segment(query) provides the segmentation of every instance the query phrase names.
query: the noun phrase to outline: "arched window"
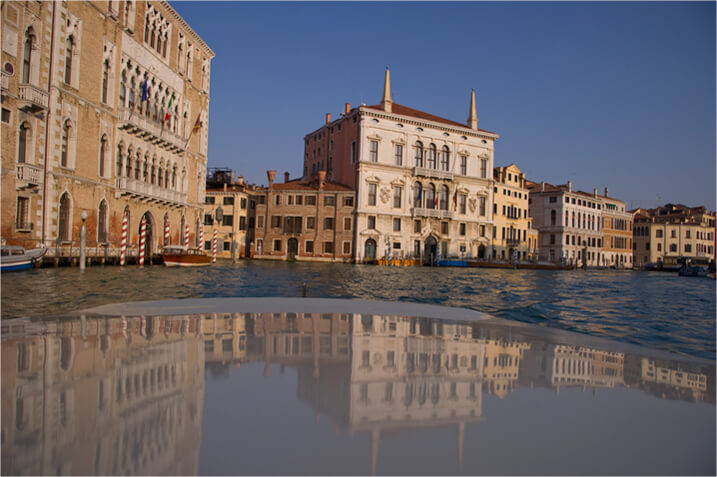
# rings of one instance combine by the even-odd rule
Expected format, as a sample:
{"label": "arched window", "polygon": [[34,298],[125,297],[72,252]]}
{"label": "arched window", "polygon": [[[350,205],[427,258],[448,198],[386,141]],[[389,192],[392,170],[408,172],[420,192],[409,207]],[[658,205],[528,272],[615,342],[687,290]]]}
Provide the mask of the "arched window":
{"label": "arched window", "polygon": [[156,171],[155,160],[152,160],[150,174],[150,183],[154,185],[156,182]]}
{"label": "arched window", "polygon": [[136,154],[135,163],[134,173],[134,177],[135,181],[140,179],[141,169],[141,161],[140,163],[141,157],[141,151],[138,150]]}
{"label": "arched window", "polygon": [[435,187],[432,183],[428,185],[425,191],[425,208],[432,209],[436,208],[436,194]]}
{"label": "arched window", "polygon": [[104,178],[105,174],[105,163],[107,154],[108,140],[106,135],[103,135],[100,141],[99,162],[99,176]]}
{"label": "arched window", "polygon": [[22,73],[22,83],[29,83],[31,75],[31,68],[32,52],[34,39],[32,31],[32,28],[28,28],[25,34],[25,41],[23,54]]}
{"label": "arched window", "polygon": [[71,124],[68,118],[63,124],[61,139],[61,167],[68,167],[69,143],[69,139],[71,132]]}
{"label": "arched window", "polygon": [[414,200],[414,207],[419,208],[421,208],[422,194],[422,184],[419,182],[414,185],[414,192],[413,196]]}
{"label": "arched window", "polygon": [[18,156],[17,163],[26,163],[29,156],[29,152],[30,128],[28,123],[25,122],[21,124],[19,131],[18,146]]}
{"label": "arched window", "polygon": [[172,172],[172,188],[176,190],[176,166],[174,166]]}
{"label": "arched window", "polygon": [[108,240],[107,219],[108,215],[108,208],[106,200],[102,200],[99,206],[98,212],[97,233],[97,243],[106,243]]}
{"label": "arched window", "polygon": [[160,163],[159,168],[158,166],[157,181],[158,186],[162,187],[163,185],[163,169],[162,167],[163,163]]}
{"label": "arched window", "polygon": [[418,141],[417,141],[415,145],[415,167],[419,167],[422,168],[424,163],[423,161],[424,155],[424,151],[422,142]]}
{"label": "arched window", "polygon": [[145,155],[142,168],[143,173],[142,174],[142,179],[144,182],[148,182],[149,175],[148,172],[148,160],[149,160],[147,155]]}
{"label": "arched window", "polygon": [[72,73],[72,61],[74,44],[73,43],[73,37],[69,36],[66,41],[66,47],[65,70],[64,81],[67,85],[71,83]]}
{"label": "arched window", "polygon": [[445,185],[443,185],[440,190],[439,201],[441,210],[448,210],[448,187]]}
{"label": "arched window", "polygon": [[449,148],[445,145],[442,149],[440,164],[441,162],[441,169],[444,171],[449,171],[449,159],[450,155]]}
{"label": "arched window", "polygon": [[116,175],[117,177],[121,177],[123,175],[122,152],[123,147],[121,143],[117,146],[116,165]]}
{"label": "arched window", "polygon": [[107,103],[107,96],[109,80],[109,60],[104,60],[102,68],[102,73],[101,96],[101,103]]}
{"label": "arched window", "polygon": [[430,144],[428,151],[427,164],[427,168],[432,169],[436,169],[437,165],[436,160],[437,153],[437,149],[435,144]]}
{"label": "arched window", "polygon": [[129,94],[129,101],[128,105],[130,109],[133,109],[135,105],[135,90],[136,86],[135,79],[133,76],[131,79]]}
{"label": "arched window", "polygon": [[133,152],[131,147],[128,147],[126,158],[126,177],[131,178],[132,176],[132,152]]}
{"label": "arched window", "polygon": [[122,71],[121,76],[121,80],[119,94],[119,106],[121,107],[125,107],[127,80],[127,78],[126,71]]}
{"label": "arched window", "polygon": [[188,243],[186,243],[186,230],[185,232],[186,224],[184,215],[181,216],[180,227],[180,243],[185,246],[188,246]]}
{"label": "arched window", "polygon": [[59,203],[58,237],[60,241],[70,241],[70,199],[68,193],[65,192],[61,197]]}

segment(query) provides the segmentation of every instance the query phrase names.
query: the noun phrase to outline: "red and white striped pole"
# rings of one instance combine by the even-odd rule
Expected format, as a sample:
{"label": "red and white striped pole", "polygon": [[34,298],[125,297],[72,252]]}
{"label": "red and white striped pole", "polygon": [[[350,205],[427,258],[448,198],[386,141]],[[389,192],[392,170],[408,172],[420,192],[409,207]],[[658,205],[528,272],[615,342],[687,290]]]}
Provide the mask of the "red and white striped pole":
{"label": "red and white striped pole", "polygon": [[165,223],[164,238],[164,242],[165,246],[170,244],[170,227],[169,220],[170,219],[166,218]]}
{"label": "red and white striped pole", "polygon": [[212,263],[215,263],[216,261],[217,240],[217,231],[215,228],[213,231],[212,256]]}
{"label": "red and white striped pole", "polygon": [[187,225],[185,225],[185,232],[184,243],[185,247],[189,247],[189,226]]}
{"label": "red and white striped pole", "polygon": [[120,266],[124,266],[126,262],[127,238],[127,230],[128,222],[127,215],[126,212],[123,216],[121,237],[120,260]]}
{"label": "red and white striped pole", "polygon": [[146,226],[146,217],[143,217],[141,223],[140,241],[139,260],[139,265],[143,267],[145,255]]}
{"label": "red and white striped pole", "polygon": [[204,250],[204,236],[203,225],[200,225],[199,232],[199,248],[200,250]]}

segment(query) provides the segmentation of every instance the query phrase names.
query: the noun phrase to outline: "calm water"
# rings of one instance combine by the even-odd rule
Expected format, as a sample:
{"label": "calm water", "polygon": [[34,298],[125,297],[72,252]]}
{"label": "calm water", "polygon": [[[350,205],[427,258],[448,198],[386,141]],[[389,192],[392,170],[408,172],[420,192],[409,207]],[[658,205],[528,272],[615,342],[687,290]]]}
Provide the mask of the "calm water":
{"label": "calm water", "polygon": [[189,269],[168,269],[164,267],[89,267],[83,274],[77,268],[41,269],[17,273],[7,273],[2,275],[2,318],[37,316],[80,309],[107,303],[171,298],[251,296],[300,296],[303,282],[307,284],[307,295],[316,297],[355,298],[418,302],[470,308],[504,318],[601,336],[685,355],[715,359],[715,280],[679,277],[675,274],[653,272],[605,271],[547,271],[410,267],[404,268],[356,265],[243,261],[236,264],[221,261],[211,268]]}

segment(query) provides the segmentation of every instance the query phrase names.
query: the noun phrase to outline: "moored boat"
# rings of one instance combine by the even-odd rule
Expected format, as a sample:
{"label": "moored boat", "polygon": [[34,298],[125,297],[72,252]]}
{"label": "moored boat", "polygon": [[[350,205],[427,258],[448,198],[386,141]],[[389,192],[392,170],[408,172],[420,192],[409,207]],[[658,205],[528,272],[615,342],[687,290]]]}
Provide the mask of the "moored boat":
{"label": "moored boat", "polygon": [[207,255],[202,251],[198,249],[191,249],[186,247],[176,246],[170,246],[164,248],[161,254],[164,264],[169,267],[174,266],[186,267],[199,266],[206,266],[211,265],[211,257]]}
{"label": "moored boat", "polygon": [[3,271],[7,271],[24,270],[32,268],[42,259],[47,250],[46,248],[42,247],[40,248],[27,250],[19,246],[2,246],[0,250],[0,269]]}

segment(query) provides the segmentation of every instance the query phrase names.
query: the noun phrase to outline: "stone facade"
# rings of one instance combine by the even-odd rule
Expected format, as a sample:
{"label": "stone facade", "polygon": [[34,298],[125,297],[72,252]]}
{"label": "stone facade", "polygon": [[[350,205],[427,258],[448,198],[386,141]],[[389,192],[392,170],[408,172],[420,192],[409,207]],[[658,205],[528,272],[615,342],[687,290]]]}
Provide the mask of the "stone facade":
{"label": "stone facade", "polygon": [[[81,212],[87,212],[87,242],[90,254],[118,255],[124,213],[129,217],[128,249],[136,251],[142,217],[148,221],[147,255],[154,253],[166,243],[183,243],[187,226],[190,230],[190,242],[195,245],[203,214],[207,143],[210,63],[215,54],[166,1],[113,1],[109,2],[87,2],[9,3],[3,7],[3,27],[17,48],[3,47],[2,61],[20,73],[12,76],[3,73],[3,118],[10,117],[3,131],[3,204],[2,237],[5,243],[41,243],[64,254],[77,250],[81,225]],[[33,38],[28,73],[25,75],[26,37]],[[170,238],[164,239],[165,224],[170,224]],[[26,151],[21,151],[20,141],[24,141]]]}
{"label": "stone facade", "polygon": [[516,251],[520,260],[533,259],[536,245],[535,234],[532,228],[532,220],[529,214],[529,194],[525,184],[525,177],[515,164],[504,167],[498,167],[494,169],[493,210],[493,219],[494,223],[492,243],[493,253],[492,258],[513,261]]}
{"label": "stone facade", "polygon": [[340,262],[352,262],[354,254],[354,237],[356,193],[347,186],[325,180],[325,171],[320,171],[316,180],[290,180],[286,172],[284,184],[274,184],[275,171],[268,171],[269,185],[266,190],[256,192],[254,197],[256,201],[255,242],[252,252],[254,258]]}
{"label": "stone facade", "polygon": [[[217,257],[234,259],[247,257],[250,245],[254,241],[255,211],[256,202],[254,195],[257,189],[253,186],[245,183],[241,176],[235,181],[233,177],[233,172],[224,170],[214,170],[208,178],[204,211],[203,234],[203,248],[207,254],[211,254],[213,249],[213,230],[217,230]],[[221,221],[217,220],[217,212],[221,208]]]}
{"label": "stone facade", "polygon": [[473,95],[468,123],[463,124],[442,118],[395,103],[391,100],[389,75],[387,69],[382,102],[374,106],[361,106],[351,109],[348,103],[340,119],[332,121],[328,114],[325,125],[305,136],[304,179],[310,179],[325,170],[327,177],[355,188],[357,195],[357,215],[355,235],[355,258],[359,261],[369,261],[382,257],[410,257],[431,261],[439,257],[475,257],[490,254],[490,235],[492,231],[492,212],[490,205],[493,199],[492,179],[494,144],[499,135],[478,128]]}
{"label": "stone facade", "polygon": [[632,268],[633,264],[633,243],[632,230],[633,214],[625,210],[625,202],[608,196],[608,189],[605,187],[605,193],[602,197],[603,203],[602,215],[603,227],[603,256],[605,265],[617,268]]}
{"label": "stone facade", "polygon": [[668,204],[654,209],[637,209],[633,211],[634,217],[634,250],[635,264],[640,267],[650,263],[661,262],[666,265],[677,266],[680,258],[695,259],[706,261],[715,260],[715,240],[716,236],[715,221],[715,213],[707,211],[704,207],[689,207],[679,204]]}

